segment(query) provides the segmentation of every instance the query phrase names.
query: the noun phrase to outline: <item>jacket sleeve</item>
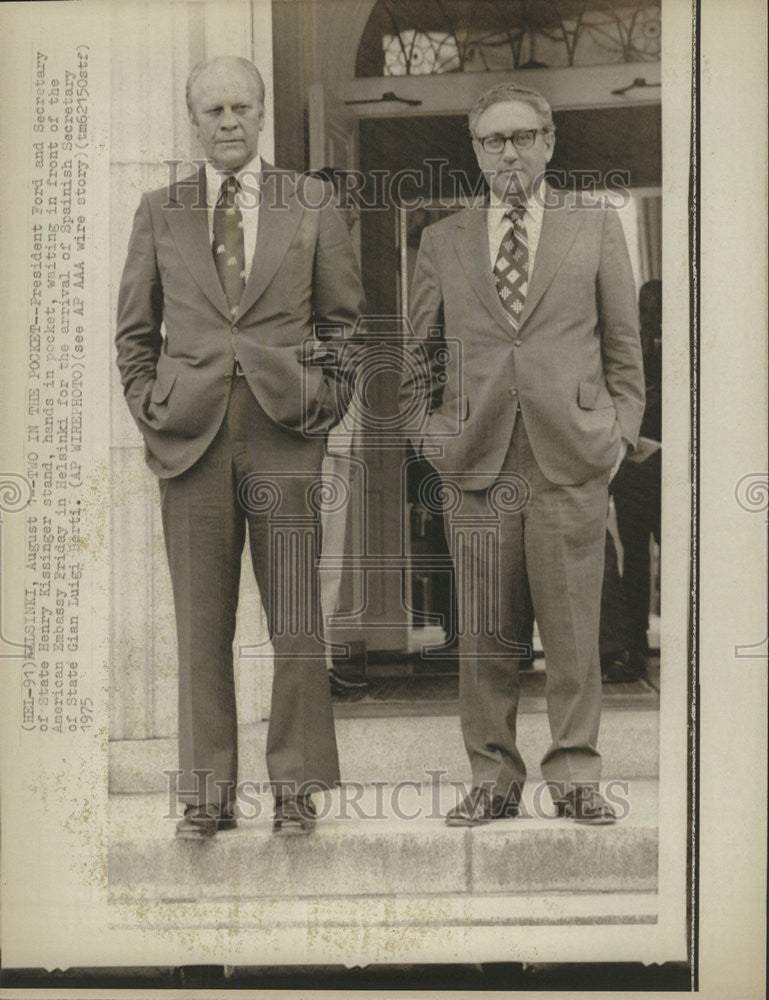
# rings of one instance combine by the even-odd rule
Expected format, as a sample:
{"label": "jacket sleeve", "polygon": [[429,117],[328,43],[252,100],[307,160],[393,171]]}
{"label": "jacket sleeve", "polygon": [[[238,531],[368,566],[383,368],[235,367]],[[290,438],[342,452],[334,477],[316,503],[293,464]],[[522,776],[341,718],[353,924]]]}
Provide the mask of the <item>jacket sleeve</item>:
{"label": "jacket sleeve", "polygon": [[134,417],[138,420],[156,374],[156,367],[162,344],[161,330],[163,302],[162,286],[157,264],[151,214],[148,199],[144,195],[136,212],[118,296],[116,346],[117,350],[117,363],[127,403]]}
{"label": "jacket sleeve", "polygon": [[443,389],[443,375],[445,352],[443,348],[445,344],[443,296],[432,237],[428,228],[423,231],[413,277],[409,305],[411,336],[404,346],[403,373],[400,390],[400,409],[406,430],[416,450],[421,451],[422,433],[429,415],[439,405]]}
{"label": "jacket sleeve", "polygon": [[600,331],[605,379],[616,410],[622,436],[633,448],[636,444],[644,411],[645,385],[638,316],[637,295],[629,256],[620,220],[616,212],[612,209],[605,213],[597,286]]}
{"label": "jacket sleeve", "polygon": [[[340,419],[349,402],[354,380],[354,363],[355,353],[346,342],[350,341],[365,310],[365,304],[359,266],[348,230],[338,211],[328,202],[319,211],[318,235],[313,272],[313,318],[315,337],[318,341],[333,341],[332,348],[322,366],[323,375],[317,397],[319,404],[330,408]],[[319,357],[324,355],[323,344],[317,343]]]}

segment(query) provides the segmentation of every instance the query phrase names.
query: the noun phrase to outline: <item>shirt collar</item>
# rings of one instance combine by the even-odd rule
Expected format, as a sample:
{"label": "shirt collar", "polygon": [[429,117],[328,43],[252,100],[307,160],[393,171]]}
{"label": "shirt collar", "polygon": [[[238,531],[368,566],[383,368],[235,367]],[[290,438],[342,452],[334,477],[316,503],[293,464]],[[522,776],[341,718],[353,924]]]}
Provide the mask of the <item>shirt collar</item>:
{"label": "shirt collar", "polygon": [[[544,184],[542,180],[539,186],[532,192],[527,200],[523,202],[524,216],[533,222],[541,219],[544,208]],[[489,208],[494,214],[497,224],[501,222],[510,206],[498,197],[492,188],[490,194]]]}
{"label": "shirt collar", "polygon": [[[218,199],[221,186],[225,178],[232,172],[226,171],[220,171],[209,161],[205,163],[207,204],[214,207]],[[251,188],[260,185],[263,163],[259,153],[253,159],[233,173],[240,182],[244,176],[248,175],[247,187]]]}

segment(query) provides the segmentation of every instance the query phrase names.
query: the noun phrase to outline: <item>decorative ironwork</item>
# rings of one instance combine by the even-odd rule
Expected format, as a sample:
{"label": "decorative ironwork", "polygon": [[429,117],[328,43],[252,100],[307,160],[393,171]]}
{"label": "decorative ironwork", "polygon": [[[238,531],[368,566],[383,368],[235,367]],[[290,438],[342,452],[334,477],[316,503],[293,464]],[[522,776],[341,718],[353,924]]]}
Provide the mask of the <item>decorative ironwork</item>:
{"label": "decorative ironwork", "polygon": [[364,31],[358,53],[356,76],[383,76],[430,75],[443,73],[586,66],[660,60],[660,0],[378,0]]}

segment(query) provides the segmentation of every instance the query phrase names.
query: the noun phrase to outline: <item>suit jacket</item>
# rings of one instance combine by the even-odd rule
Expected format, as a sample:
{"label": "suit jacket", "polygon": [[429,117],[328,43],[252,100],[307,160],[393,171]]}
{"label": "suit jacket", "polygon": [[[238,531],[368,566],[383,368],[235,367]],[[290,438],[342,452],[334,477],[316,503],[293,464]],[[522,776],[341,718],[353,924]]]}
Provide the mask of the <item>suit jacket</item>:
{"label": "suit jacket", "polygon": [[[644,408],[644,382],[635,284],[619,218],[611,208],[579,206],[573,196],[562,196],[548,187],[542,229],[518,332],[514,332],[498,297],[489,256],[486,209],[480,206],[463,210],[427,228],[423,233],[414,275],[410,317],[416,338],[430,340],[434,371],[444,384],[441,403],[429,416],[420,436],[423,452],[443,474],[460,473],[464,489],[486,489],[499,473],[509,445],[519,404],[536,462],[550,482],[574,485],[606,473],[617,459],[621,438],[635,445]],[[415,391],[418,363],[405,378],[406,394]],[[433,363],[437,344],[446,348],[442,362]]]}
{"label": "suit jacket", "polygon": [[149,467],[160,477],[174,477],[192,465],[211,443],[224,417],[236,355],[257,401],[270,418],[294,433],[322,432],[339,420],[335,388],[318,368],[302,365],[303,351],[324,325],[339,336],[347,336],[364,308],[359,270],[346,227],[321,182],[264,165],[260,189],[262,196],[254,261],[236,314],[232,316],[212,256],[205,196],[205,172],[201,167],[194,176],[144,195],[137,210],[119,294],[116,343],[118,364],[128,406],[143,435]]}

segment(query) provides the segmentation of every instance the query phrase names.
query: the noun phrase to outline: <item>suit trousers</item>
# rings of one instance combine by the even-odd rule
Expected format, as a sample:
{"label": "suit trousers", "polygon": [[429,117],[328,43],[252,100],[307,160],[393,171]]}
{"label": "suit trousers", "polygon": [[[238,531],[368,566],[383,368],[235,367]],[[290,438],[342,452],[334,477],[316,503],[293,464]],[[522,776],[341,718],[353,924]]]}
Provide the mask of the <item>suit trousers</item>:
{"label": "suit trousers", "polygon": [[[280,427],[263,414],[244,377],[233,377],[225,419],[207,451],[189,470],[160,482],[162,518],[176,613],[179,667],[179,800],[194,804],[232,802],[237,778],[237,723],[233,662],[233,651],[242,552],[248,530],[251,560],[266,615],[274,654],[274,673],[266,752],[268,776],[277,795],[308,786],[329,787],[340,779],[319,601],[317,568],[320,550],[320,522],[316,506],[324,447],[323,438],[305,438]],[[256,606],[241,613],[258,615]]]}
{"label": "suit trousers", "polygon": [[[599,636],[599,653],[601,658],[632,648],[628,622],[628,615],[622,578],[619,572],[616,546],[611,532],[607,529],[605,536],[604,570],[602,588]],[[526,655],[533,658],[533,638],[534,612],[530,607],[527,627],[523,631],[520,641],[528,647]]]}
{"label": "suit trousers", "polygon": [[495,794],[518,799],[527,770],[516,745],[516,718],[519,696],[518,659],[528,656],[526,629],[534,609],[546,659],[546,698],[552,741],[540,765],[555,800],[576,784],[599,781],[602,761],[596,748],[601,708],[601,679],[598,642],[609,473],[579,485],[559,486],[547,480],[537,466],[519,410],[501,474],[489,490],[461,492],[461,506],[445,516],[447,537],[454,563],[458,594],[460,671],[459,704],[463,737],[471,764],[473,784],[489,786]]}
{"label": "suit trousers", "polygon": [[660,543],[661,504],[661,455],[659,451],[640,464],[625,462],[611,486],[616,508],[618,529],[623,549],[623,569],[622,580],[627,608],[629,631],[628,648],[644,655],[648,653],[647,632],[649,625],[651,571],[650,536]]}

